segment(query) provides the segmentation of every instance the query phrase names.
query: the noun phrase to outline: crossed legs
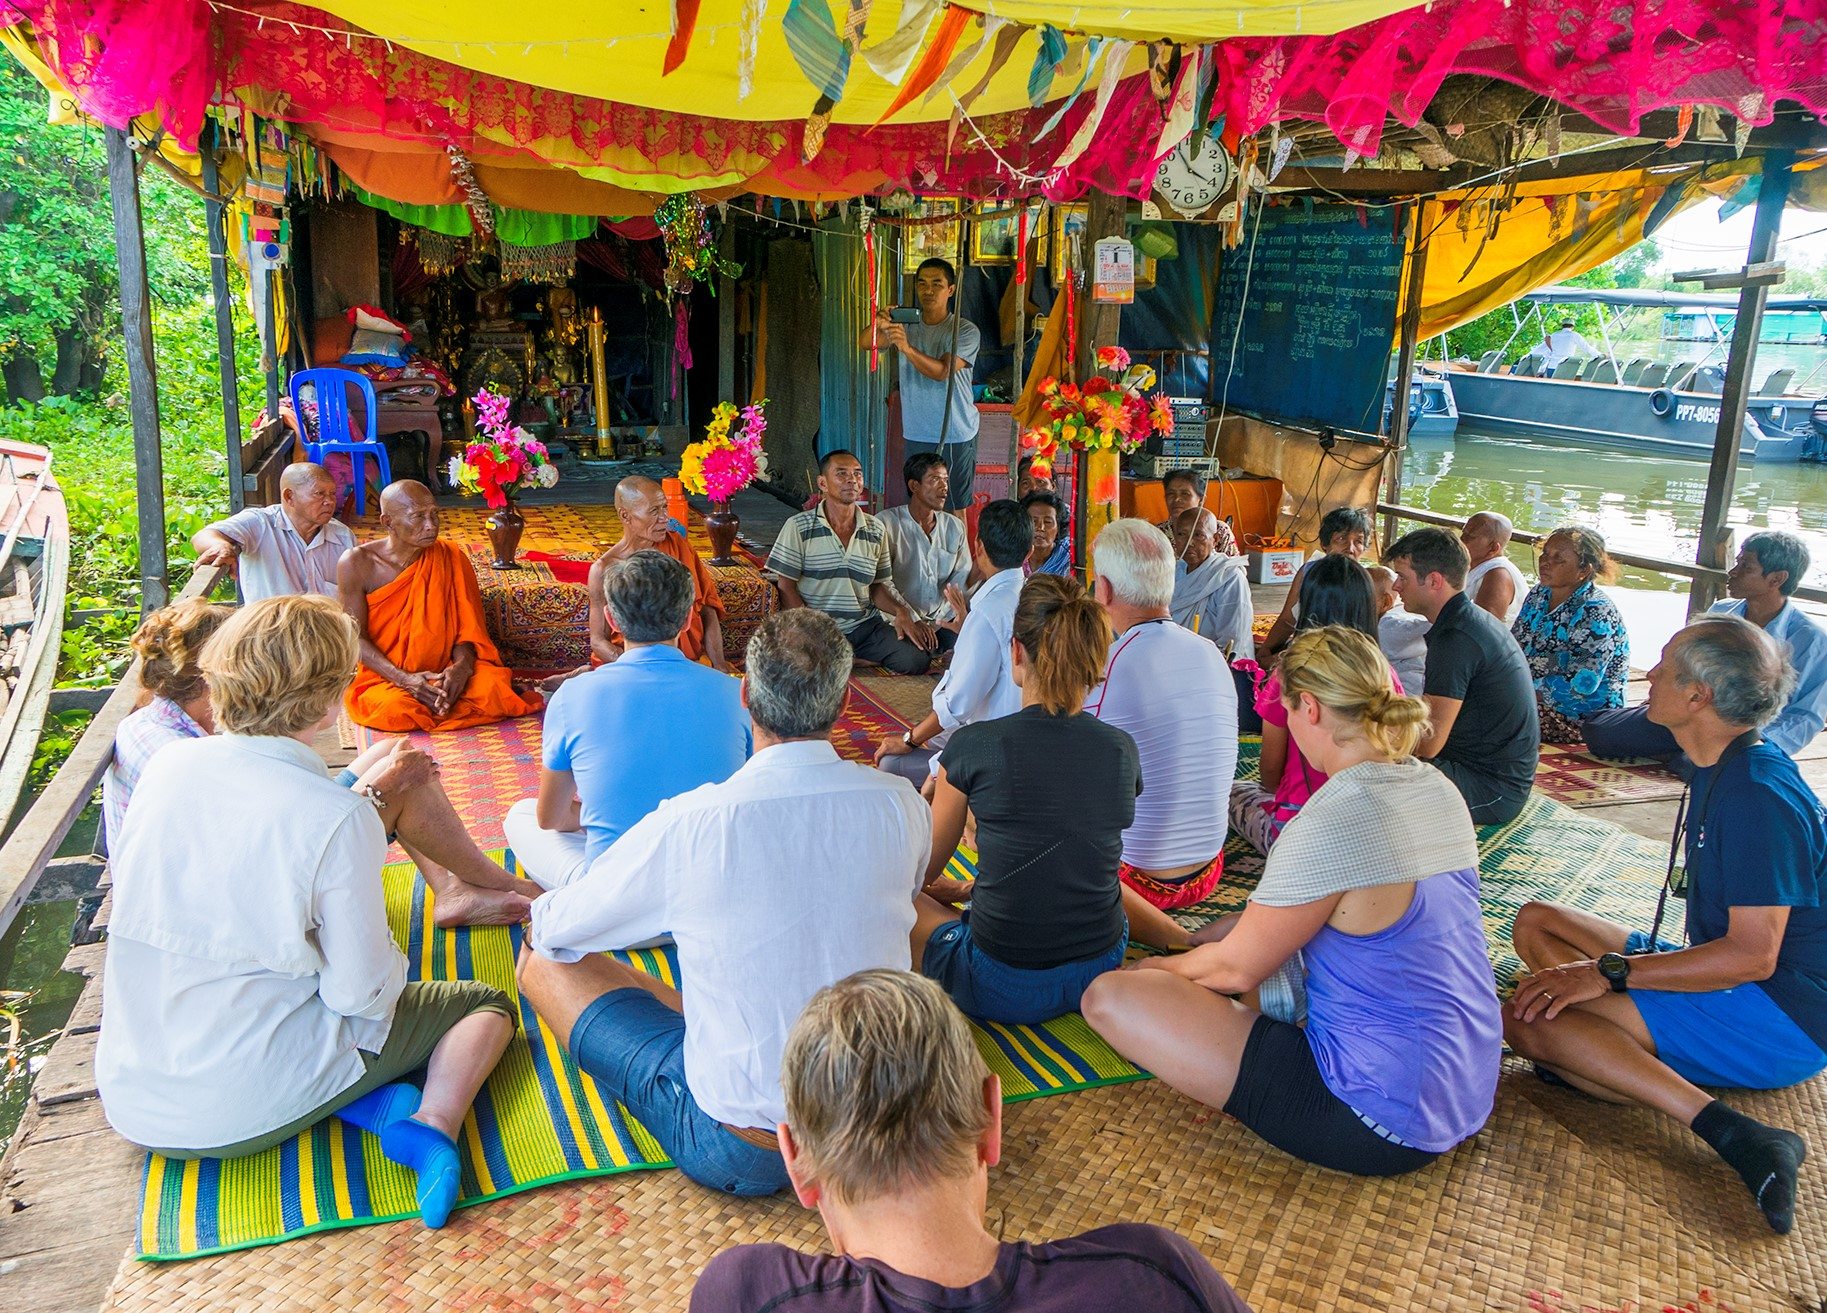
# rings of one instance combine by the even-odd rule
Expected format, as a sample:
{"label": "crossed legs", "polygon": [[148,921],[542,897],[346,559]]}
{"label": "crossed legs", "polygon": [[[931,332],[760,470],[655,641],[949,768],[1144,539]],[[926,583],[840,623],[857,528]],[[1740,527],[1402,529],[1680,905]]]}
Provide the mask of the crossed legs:
{"label": "crossed legs", "polygon": [[[526,919],[531,899],[543,891],[530,881],[516,879],[487,857],[469,835],[434,773],[427,782],[394,792],[386,819],[404,850],[418,866],[434,896],[434,920],[441,927],[476,924],[516,924]],[[347,767],[357,776],[355,788],[363,787],[384,771],[393,755],[410,742],[402,738],[381,742],[366,750]]]}

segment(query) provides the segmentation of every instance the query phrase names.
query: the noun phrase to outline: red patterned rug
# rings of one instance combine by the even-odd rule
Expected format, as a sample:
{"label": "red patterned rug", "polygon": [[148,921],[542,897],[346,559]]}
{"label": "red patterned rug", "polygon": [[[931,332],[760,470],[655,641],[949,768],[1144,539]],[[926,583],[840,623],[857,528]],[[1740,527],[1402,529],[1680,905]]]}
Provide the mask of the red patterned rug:
{"label": "red patterned rug", "polygon": [[[530,715],[498,723],[437,734],[414,732],[410,737],[439,761],[441,780],[453,806],[478,845],[486,850],[505,846],[501,819],[516,800],[536,796],[540,767],[541,717]],[[831,733],[835,748],[847,759],[873,765],[876,739],[903,731],[909,724],[852,680],[844,712]],[[377,738],[373,731],[353,728],[357,746],[366,747]]]}
{"label": "red patterned rug", "polygon": [[1578,745],[1543,744],[1536,776],[1536,790],[1566,806],[1580,808],[1678,798],[1684,786],[1678,776],[1664,767],[1648,762],[1610,762],[1595,758]]}

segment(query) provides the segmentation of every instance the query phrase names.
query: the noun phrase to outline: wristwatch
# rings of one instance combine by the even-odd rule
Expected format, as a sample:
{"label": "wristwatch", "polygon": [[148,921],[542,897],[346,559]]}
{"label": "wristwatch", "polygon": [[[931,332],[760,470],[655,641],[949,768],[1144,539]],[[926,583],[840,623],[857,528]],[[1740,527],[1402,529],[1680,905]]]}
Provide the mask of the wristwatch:
{"label": "wristwatch", "polygon": [[905,730],[901,736],[904,745],[909,751],[918,750],[911,737],[911,730]]}
{"label": "wristwatch", "polygon": [[1631,965],[1629,959],[1621,954],[1613,952],[1608,952],[1601,955],[1596,962],[1597,969],[1601,975],[1609,984],[1613,993],[1627,992]]}

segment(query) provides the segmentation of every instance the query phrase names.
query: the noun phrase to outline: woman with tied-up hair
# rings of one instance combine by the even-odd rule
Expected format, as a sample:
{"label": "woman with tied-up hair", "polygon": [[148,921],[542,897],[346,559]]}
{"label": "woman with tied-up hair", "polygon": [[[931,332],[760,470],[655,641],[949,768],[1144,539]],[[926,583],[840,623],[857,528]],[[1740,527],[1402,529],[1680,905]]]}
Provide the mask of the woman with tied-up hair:
{"label": "woman with tied-up hair", "polygon": [[[1328,775],[1270,851],[1265,873],[1246,910],[1193,936],[1203,942],[1184,955],[1149,958],[1093,981],[1082,1001],[1086,1019],[1119,1053],[1201,1102],[1223,1110],[1284,1151],[1322,1166],[1364,1175],[1394,1175],[1421,1167],[1480,1130],[1492,1109],[1501,1053],[1501,1023],[1480,909],[1476,840],[1465,804],[1449,779],[1411,755],[1427,721],[1425,703],[1395,692],[1384,656],[1369,637],[1342,626],[1299,632],[1284,653],[1279,671],[1290,731],[1305,756]],[[1276,1017],[1297,1015],[1303,993],[1306,1027]],[[1299,963],[1300,979],[1287,980],[1289,963]]]}

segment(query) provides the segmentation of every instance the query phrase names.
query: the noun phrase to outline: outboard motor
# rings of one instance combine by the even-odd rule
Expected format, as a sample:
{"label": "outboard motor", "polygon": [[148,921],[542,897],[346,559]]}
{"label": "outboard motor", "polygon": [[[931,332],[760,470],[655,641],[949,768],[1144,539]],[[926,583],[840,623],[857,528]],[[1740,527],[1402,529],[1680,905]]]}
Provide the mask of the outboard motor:
{"label": "outboard motor", "polygon": [[1801,460],[1814,462],[1827,461],[1827,395],[1813,402],[1810,412],[1810,427],[1812,431],[1803,449]]}

